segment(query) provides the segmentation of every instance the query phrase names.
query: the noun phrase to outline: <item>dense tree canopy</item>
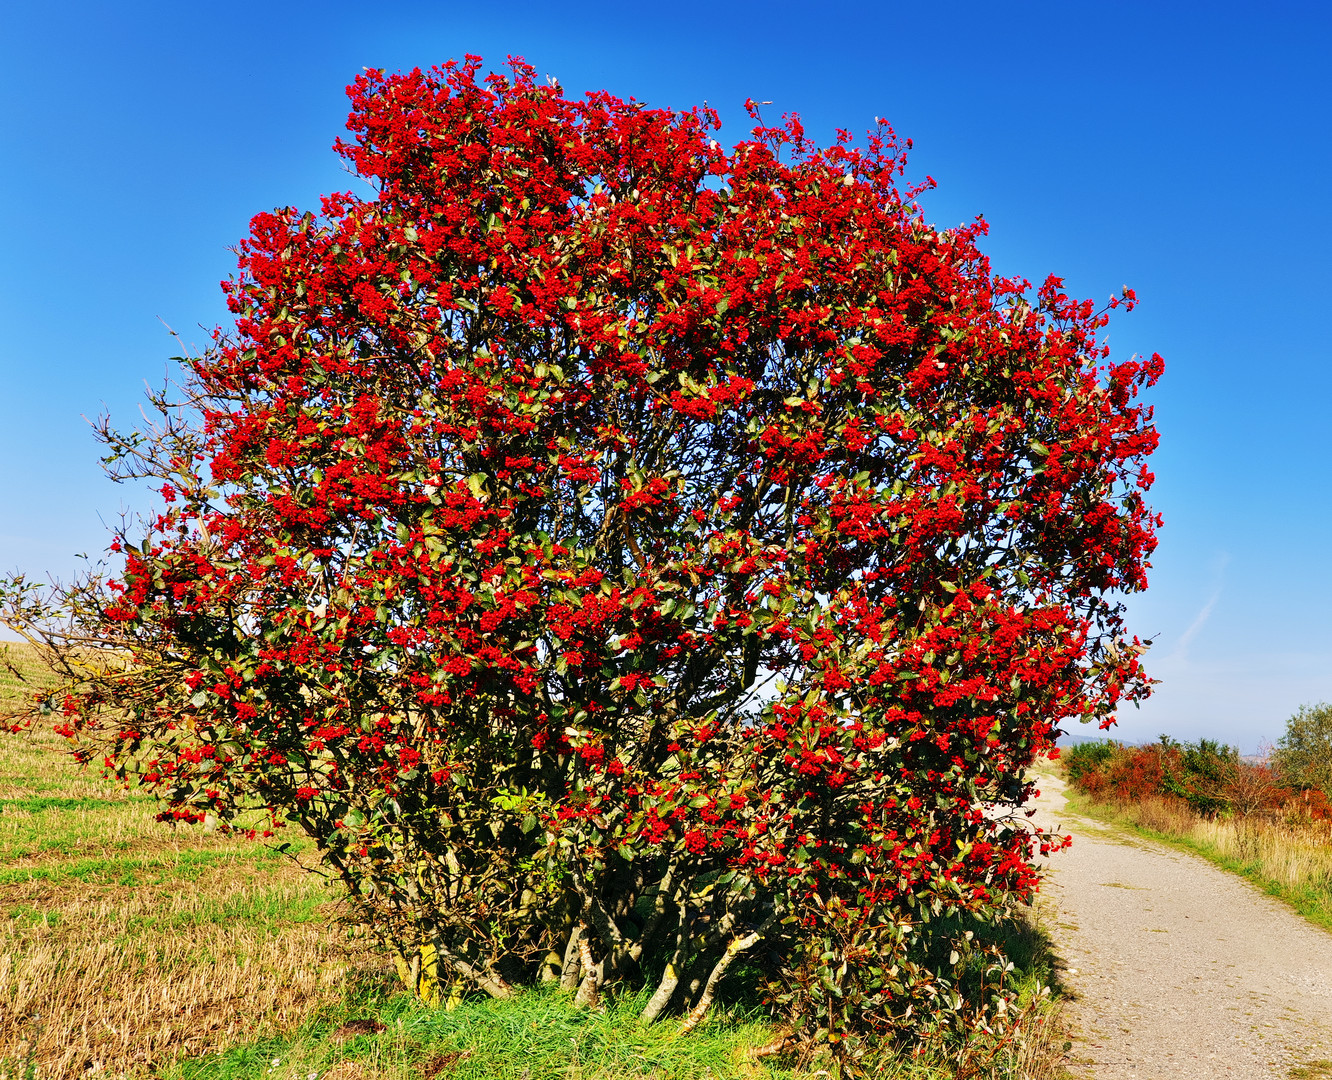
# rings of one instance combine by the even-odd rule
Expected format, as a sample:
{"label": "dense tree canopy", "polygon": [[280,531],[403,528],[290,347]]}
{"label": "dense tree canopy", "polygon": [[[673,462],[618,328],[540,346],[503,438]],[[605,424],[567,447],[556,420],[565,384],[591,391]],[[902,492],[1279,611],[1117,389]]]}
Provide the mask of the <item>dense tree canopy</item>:
{"label": "dense tree canopy", "polygon": [[1066,720],[1102,720],[1149,689],[1114,595],[1142,588],[1157,521],[1143,502],[1156,435],[1135,394],[1159,375],[1161,360],[1112,362],[1096,338],[1107,313],[1061,289],[994,277],[976,246],[983,224],[938,231],[897,181],[904,158],[888,127],[818,149],[792,117],[724,150],[710,111],[666,112],[598,93],[573,102],[522,64],[482,80],[472,59],[426,73],[364,75],[351,87],[353,140],[337,147],[376,195],[332,194],[318,215],[285,209],[255,217],[227,292],[235,321],[185,373],[157,428],[108,438],[120,475],[157,476],[164,505],[144,534],[119,538],[124,568],[63,590],[58,628],[47,601],[11,582],[9,621],[49,643],[69,674],[60,729],[122,776],[159,793],[173,818],[272,832],[290,824],[308,832],[419,994],[477,987],[500,997],[537,978],[560,978],[586,1001],[612,981],[653,987],[645,1018],[676,1010],[695,1023],[738,956],[753,964],[799,1035],[830,1037],[915,1025],[948,997],[948,972],[925,963],[921,943],[944,916],[990,917],[1034,888],[1033,854],[1062,842],[1027,821],[1028,769]]}
{"label": "dense tree canopy", "polygon": [[1273,750],[1272,759],[1284,782],[1304,789],[1316,789],[1332,797],[1332,705],[1319,703],[1314,705],[1303,705],[1288,719],[1286,730]]}

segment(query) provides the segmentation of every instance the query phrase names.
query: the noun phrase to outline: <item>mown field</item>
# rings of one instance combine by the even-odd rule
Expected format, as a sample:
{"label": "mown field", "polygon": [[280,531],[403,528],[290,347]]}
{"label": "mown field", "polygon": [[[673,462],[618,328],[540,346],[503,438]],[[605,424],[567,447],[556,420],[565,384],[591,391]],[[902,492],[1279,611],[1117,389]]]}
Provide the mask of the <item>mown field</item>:
{"label": "mown field", "polygon": [[[0,737],[0,1060],[35,1057],[40,1076],[148,1075],[165,1063],[261,1036],[293,1031],[312,1014],[340,1002],[350,973],[373,960],[367,949],[337,930],[336,895],[317,877],[263,846],[156,822],[153,801],[122,791],[92,770],[80,770],[64,751],[64,741],[47,730]],[[7,702],[34,689],[35,669],[24,647],[10,645],[5,651],[29,682],[0,671],[0,693]]]}
{"label": "mown field", "polygon": [[[402,995],[370,943],[344,925],[335,887],[298,865],[314,863],[312,851],[291,835],[291,858],[257,843],[156,822],[154,803],[76,765],[49,729],[0,736],[0,1078],[161,1077],[166,1080],[561,1080],[745,1078],[768,1080],[829,1075],[820,1063],[752,1057],[777,1034],[749,1002],[737,1001],[688,1038],[678,1038],[671,1022],[644,1029],[634,1018],[642,1003],[623,998],[602,1011],[574,1010],[559,993],[532,992],[506,1004],[470,1000],[454,1011],[424,1008]],[[1042,998],[1031,1001],[1030,1021],[1017,1041],[998,1048],[979,1039],[939,1047],[924,1059],[887,1051],[874,1065],[883,1080],[950,1077],[1039,1078],[1057,1075],[1053,1008]],[[1017,968],[1011,977],[1033,993],[1050,979],[1055,964],[1044,935],[1020,922],[1005,930]],[[23,645],[0,646],[23,678],[0,668],[0,708],[41,687],[32,655]]]}

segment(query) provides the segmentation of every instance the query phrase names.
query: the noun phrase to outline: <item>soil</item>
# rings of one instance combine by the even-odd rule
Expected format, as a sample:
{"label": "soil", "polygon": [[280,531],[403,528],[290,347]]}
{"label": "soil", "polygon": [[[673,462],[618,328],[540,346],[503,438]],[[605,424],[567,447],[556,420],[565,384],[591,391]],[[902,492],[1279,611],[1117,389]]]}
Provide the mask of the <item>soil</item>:
{"label": "soil", "polygon": [[1332,937],[1245,881],[1187,853],[1167,848],[1072,815],[1065,804],[1062,781],[1044,776],[1037,818],[1073,835],[1073,846],[1050,859],[1040,910],[1064,967],[1059,979],[1073,999],[1067,1011],[1073,1045],[1065,1064],[1072,1076],[1100,1080],[1206,1080],[1223,1077],[1257,1080],[1327,1077],[1332,1080]]}

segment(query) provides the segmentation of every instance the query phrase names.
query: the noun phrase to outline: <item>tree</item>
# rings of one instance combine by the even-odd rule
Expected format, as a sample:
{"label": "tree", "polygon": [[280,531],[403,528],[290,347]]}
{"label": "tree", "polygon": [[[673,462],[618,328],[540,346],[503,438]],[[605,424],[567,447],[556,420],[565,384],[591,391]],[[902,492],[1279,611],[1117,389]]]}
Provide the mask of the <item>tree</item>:
{"label": "tree", "polygon": [[1271,754],[1272,765],[1285,783],[1304,789],[1314,789],[1332,796],[1332,705],[1320,703],[1312,706],[1303,705],[1287,720],[1287,728]]}
{"label": "tree", "polygon": [[1157,520],[1143,502],[1156,435],[1136,393],[1161,373],[1161,358],[1110,363],[1096,336],[1108,313],[1046,284],[994,278],[976,245],[984,224],[940,231],[924,222],[891,129],[817,149],[793,116],[724,151],[710,110],[672,114],[599,93],[571,102],[522,63],[481,81],[476,58],[425,73],[364,75],[351,88],[353,141],[337,147],[377,196],[329,195],[319,216],[289,209],[256,216],[227,293],[236,322],[155,401],[161,422],[129,435],[102,425],[115,476],[154,478],[164,504],[142,531],[111,545],[124,567],[42,596],[20,579],[8,583],[8,622],[42,645],[67,682],[53,702],[77,753],[162,796],[165,817],[270,835],[291,824],[305,831],[422,998],[476,987],[499,997],[532,980],[559,979],[587,1002],[612,981],[652,986],[646,1021],[675,1010],[693,1027],[738,959],[747,955],[799,1036],[828,1039],[850,1056],[858,1033],[911,1029],[964,1006],[924,947],[948,917],[994,918],[1035,888],[1034,854],[1064,842],[1027,822],[1028,770],[1067,720],[1100,720],[1150,690],[1112,594],[1142,589]]}
{"label": "tree", "polygon": [[[1211,818],[1229,806],[1234,807],[1238,805],[1228,791],[1251,787],[1248,776],[1243,771],[1238,749],[1204,737],[1195,743],[1174,743],[1163,735],[1163,741],[1171,741],[1179,753],[1179,771],[1166,786],[1169,793],[1183,798],[1198,814]],[[1240,794],[1239,800],[1247,805],[1248,797]]]}

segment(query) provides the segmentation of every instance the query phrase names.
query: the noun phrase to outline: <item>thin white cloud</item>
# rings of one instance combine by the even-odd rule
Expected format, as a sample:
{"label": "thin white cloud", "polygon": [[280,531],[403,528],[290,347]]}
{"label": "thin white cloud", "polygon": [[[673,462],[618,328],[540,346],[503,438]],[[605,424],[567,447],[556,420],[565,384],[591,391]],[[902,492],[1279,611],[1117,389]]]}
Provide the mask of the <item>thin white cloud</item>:
{"label": "thin white cloud", "polygon": [[1206,623],[1211,615],[1221,595],[1221,586],[1217,586],[1201,609],[1190,624],[1180,636],[1167,659],[1174,661],[1182,661],[1187,659],[1187,650],[1192,640]]}
{"label": "thin white cloud", "polygon": [[1192,641],[1208,621],[1220,598],[1224,589],[1226,568],[1230,560],[1229,554],[1221,551],[1213,561],[1212,570],[1215,581],[1209,597],[1188,626],[1178,638],[1172,651],[1164,658],[1166,662],[1184,663],[1188,658],[1188,649]]}

